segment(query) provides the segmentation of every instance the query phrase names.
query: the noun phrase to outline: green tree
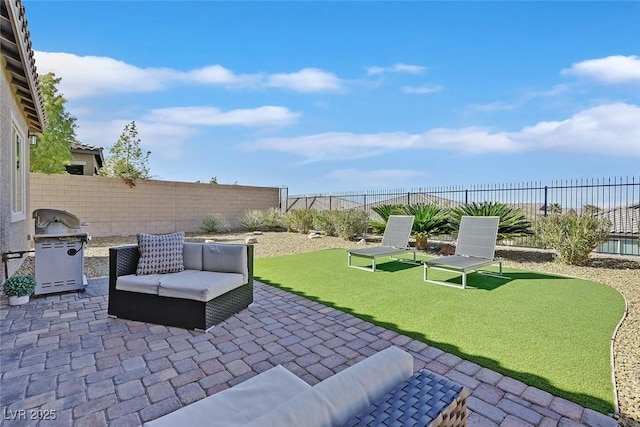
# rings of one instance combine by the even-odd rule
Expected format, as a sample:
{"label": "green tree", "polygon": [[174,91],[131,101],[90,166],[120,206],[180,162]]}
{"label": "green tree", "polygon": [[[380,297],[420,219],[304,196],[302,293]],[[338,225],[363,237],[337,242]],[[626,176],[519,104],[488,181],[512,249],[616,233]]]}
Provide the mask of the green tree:
{"label": "green tree", "polygon": [[39,76],[40,87],[48,123],[42,134],[38,134],[38,145],[30,145],[30,171],[35,172],[41,172],[49,174],[58,173],[66,173],[65,164],[71,160],[71,142],[75,140],[76,118],[65,110],[66,99],[58,91],[57,86],[62,78],[57,78],[53,72]]}
{"label": "green tree", "polygon": [[100,171],[100,176],[117,177],[122,179],[131,187],[135,186],[135,179],[150,179],[150,174],[148,164],[148,160],[151,153],[149,150],[145,154],[140,147],[140,141],[134,120],[131,123],[127,124],[118,140],[110,150],[109,155],[105,160],[103,167]]}

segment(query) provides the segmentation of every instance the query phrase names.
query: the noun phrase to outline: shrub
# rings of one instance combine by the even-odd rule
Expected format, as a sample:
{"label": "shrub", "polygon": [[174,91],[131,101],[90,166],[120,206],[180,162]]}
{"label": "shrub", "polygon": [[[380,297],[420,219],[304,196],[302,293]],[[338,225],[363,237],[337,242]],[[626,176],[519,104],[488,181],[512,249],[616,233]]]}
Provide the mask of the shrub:
{"label": "shrub", "polygon": [[414,221],[412,231],[413,235],[426,235],[424,236],[435,235],[448,234],[453,231],[451,222],[449,209],[441,207],[433,203],[428,204],[415,204],[404,206],[405,214],[414,216]]}
{"label": "shrub", "polygon": [[337,217],[337,230],[338,236],[346,240],[350,240],[362,235],[366,230],[369,220],[369,216],[368,212],[361,210],[347,210],[345,211],[339,211]]}
{"label": "shrub", "polygon": [[245,229],[249,231],[254,231],[265,225],[264,224],[264,216],[262,212],[258,210],[248,210],[244,212],[239,221],[240,225]]}
{"label": "shrub", "polygon": [[606,219],[599,219],[593,216],[581,215],[572,212],[565,214],[555,214],[541,218],[537,221],[536,238],[542,244],[553,249],[557,253],[559,262],[572,265],[581,265],[585,264],[591,252],[597,247],[608,239],[611,222]]}
{"label": "shrub", "polygon": [[404,214],[403,206],[395,204],[384,204],[371,208],[377,214],[378,214],[381,220],[373,220],[369,221],[369,226],[372,230],[374,234],[383,234],[389,217],[390,215]]}
{"label": "shrub", "polygon": [[452,217],[454,229],[458,229],[462,215],[475,216],[496,216],[500,217],[497,240],[501,240],[532,235],[531,223],[520,209],[501,203],[488,202],[478,203],[474,203],[454,208]]}
{"label": "shrub", "polygon": [[34,277],[30,276],[21,275],[17,275],[9,278],[3,283],[3,291],[6,296],[14,296],[18,297],[23,296],[29,296],[33,294],[35,290],[36,286],[36,282]]}
{"label": "shrub", "polygon": [[324,211],[316,211],[314,215],[313,227],[324,232],[327,236],[338,236],[338,225],[339,221],[340,213],[339,211],[330,211],[326,210]]}
{"label": "shrub", "polygon": [[272,231],[277,230],[283,228],[283,215],[279,208],[271,208],[266,211],[262,211],[262,219],[264,226],[266,226],[268,230]]}
{"label": "shrub", "polygon": [[200,227],[201,230],[211,233],[220,232],[224,231],[226,227],[225,221],[220,214],[211,214],[204,218]]}
{"label": "shrub", "polygon": [[292,210],[284,216],[284,224],[289,231],[294,231],[302,233],[307,233],[313,226],[313,221],[314,217],[313,210],[309,209],[298,209],[296,210]]}

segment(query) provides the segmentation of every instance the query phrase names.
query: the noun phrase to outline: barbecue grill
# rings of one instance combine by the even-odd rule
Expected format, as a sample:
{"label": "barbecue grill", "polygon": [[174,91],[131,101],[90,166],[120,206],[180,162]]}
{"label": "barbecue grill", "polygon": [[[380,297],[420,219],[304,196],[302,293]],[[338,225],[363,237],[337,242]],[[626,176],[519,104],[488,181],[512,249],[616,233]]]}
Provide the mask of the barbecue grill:
{"label": "barbecue grill", "polygon": [[36,288],[34,294],[36,295],[75,290],[84,290],[86,286],[86,280],[84,276],[84,245],[90,238],[89,234],[81,231],[81,226],[86,225],[76,216],[66,211],[53,209],[37,209],[32,213],[35,220],[35,232],[34,236],[35,250],[35,270]]}

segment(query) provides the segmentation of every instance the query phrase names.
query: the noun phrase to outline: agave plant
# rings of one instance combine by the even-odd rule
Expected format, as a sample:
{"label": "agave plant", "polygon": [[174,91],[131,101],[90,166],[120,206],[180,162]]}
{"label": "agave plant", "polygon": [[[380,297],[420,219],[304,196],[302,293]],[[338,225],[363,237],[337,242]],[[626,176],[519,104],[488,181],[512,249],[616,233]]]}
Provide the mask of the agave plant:
{"label": "agave plant", "polygon": [[390,215],[404,214],[403,206],[395,204],[386,204],[373,207],[372,210],[380,216],[381,220],[371,220],[368,225],[372,229],[375,234],[383,234],[384,230],[385,230],[388,219]]}
{"label": "agave plant", "polygon": [[431,235],[448,234],[453,230],[451,223],[449,209],[441,207],[433,203],[427,204],[415,204],[404,206],[404,212],[408,215],[414,215],[414,222],[412,231],[414,235],[423,235],[427,236]]}
{"label": "agave plant", "polygon": [[220,214],[214,213],[203,218],[200,228],[202,230],[209,233],[216,233],[224,231],[226,227],[226,224],[224,219]]}
{"label": "agave plant", "polygon": [[257,210],[246,210],[242,215],[239,221],[241,226],[245,229],[249,231],[255,231],[264,226],[263,215],[261,211]]}
{"label": "agave plant", "polygon": [[455,228],[459,228],[460,220],[463,215],[472,216],[496,216],[500,217],[497,240],[502,240],[525,236],[532,235],[531,223],[520,209],[509,206],[503,203],[486,202],[480,203],[473,202],[473,203],[458,207],[453,210],[453,220]]}

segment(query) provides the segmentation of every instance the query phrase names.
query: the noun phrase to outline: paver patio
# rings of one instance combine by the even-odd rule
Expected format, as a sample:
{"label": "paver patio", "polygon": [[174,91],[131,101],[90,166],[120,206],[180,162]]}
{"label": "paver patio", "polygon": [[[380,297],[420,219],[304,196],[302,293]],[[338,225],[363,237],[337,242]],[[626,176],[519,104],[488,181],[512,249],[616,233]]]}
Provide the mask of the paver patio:
{"label": "paver patio", "polygon": [[33,299],[25,306],[9,307],[5,296],[0,298],[0,389],[1,425],[76,426],[136,426],[243,381],[278,364],[282,365],[312,385],[357,362],[391,345],[403,348],[414,356],[414,370],[428,368],[470,389],[468,426],[558,426],[587,425],[595,427],[618,425],[614,419],[591,410],[422,343],[326,306],[260,283],[255,284],[255,304],[206,333],[112,318],[107,315],[106,278],[91,280],[86,293],[54,295]]}

